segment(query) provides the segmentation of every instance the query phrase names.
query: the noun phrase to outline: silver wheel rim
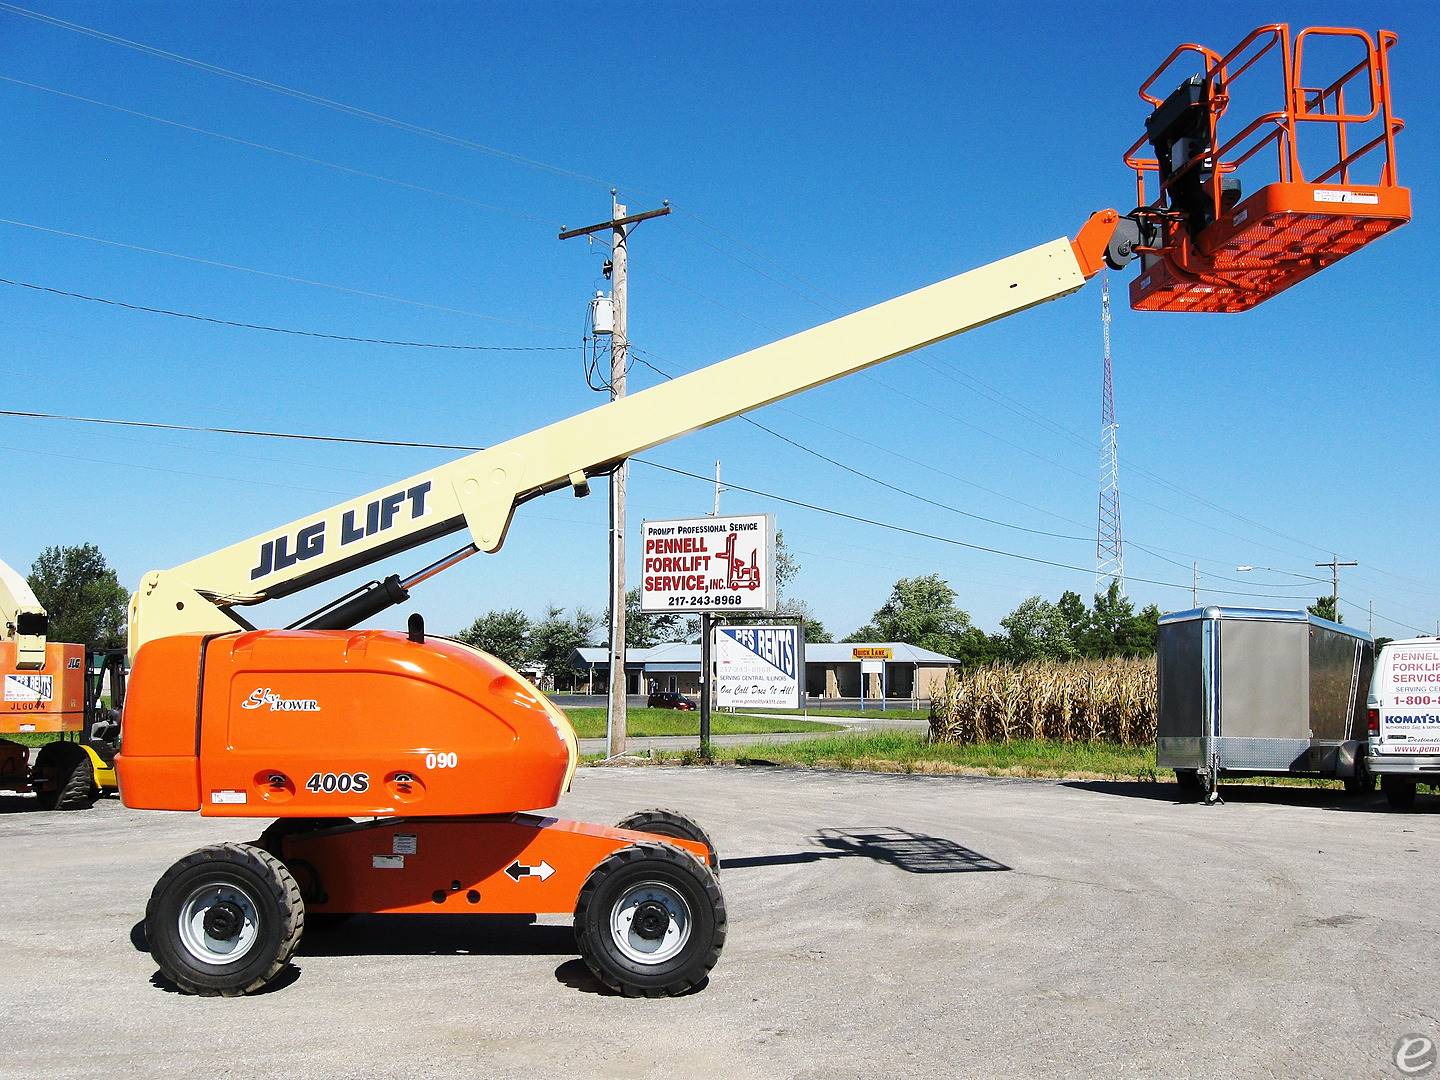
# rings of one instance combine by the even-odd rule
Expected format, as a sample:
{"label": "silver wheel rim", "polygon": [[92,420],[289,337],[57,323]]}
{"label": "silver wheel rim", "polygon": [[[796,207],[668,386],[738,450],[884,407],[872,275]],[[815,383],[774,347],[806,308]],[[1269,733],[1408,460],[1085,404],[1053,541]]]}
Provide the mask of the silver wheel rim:
{"label": "silver wheel rim", "polygon": [[[636,963],[649,966],[662,964],[672,959],[684,949],[691,936],[692,922],[690,908],[684,897],[671,886],[655,881],[648,881],[628,889],[616,902],[611,910],[610,927],[613,942],[626,958]],[[658,903],[670,917],[662,937],[655,939],[643,938],[632,926],[637,909],[646,902]]]}
{"label": "silver wheel rim", "polygon": [[[193,958],[212,965],[234,964],[248,954],[258,940],[260,927],[257,905],[245,890],[231,883],[211,882],[198,887],[191,892],[179,909],[178,928],[181,942]],[[212,938],[205,930],[204,924],[207,914],[221,903],[229,903],[239,910],[242,920],[239,932],[232,940]]]}

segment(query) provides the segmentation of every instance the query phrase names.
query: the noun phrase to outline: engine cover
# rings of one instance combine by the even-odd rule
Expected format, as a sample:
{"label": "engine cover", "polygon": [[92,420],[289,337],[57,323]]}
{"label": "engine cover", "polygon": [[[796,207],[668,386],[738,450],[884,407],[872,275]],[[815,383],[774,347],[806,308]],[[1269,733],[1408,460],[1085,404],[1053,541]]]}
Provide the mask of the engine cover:
{"label": "engine cover", "polygon": [[137,654],[129,683],[117,767],[124,804],[135,808],[197,810],[206,816],[295,817],[463,816],[533,810],[554,805],[572,778],[578,756],[574,732],[565,715],[536,688],[502,661],[452,640],[430,637],[418,642],[392,631],[266,631],[217,636],[183,635],[149,641]]}

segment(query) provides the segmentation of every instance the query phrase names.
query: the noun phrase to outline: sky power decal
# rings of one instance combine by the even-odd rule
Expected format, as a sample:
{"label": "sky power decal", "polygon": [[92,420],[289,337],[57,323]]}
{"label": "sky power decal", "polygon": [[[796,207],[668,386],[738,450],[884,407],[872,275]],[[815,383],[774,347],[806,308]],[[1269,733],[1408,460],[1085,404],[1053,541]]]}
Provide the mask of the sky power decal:
{"label": "sky power decal", "polygon": [[[337,544],[341,548],[392,529],[398,520],[411,521],[421,518],[426,513],[426,497],[431,489],[431,481],[426,481],[407,489],[403,488],[367,502],[362,507],[345,510],[339,520]],[[264,542],[259,549],[256,564],[249,573],[252,581],[325,554],[328,541],[328,520],[321,519]]]}

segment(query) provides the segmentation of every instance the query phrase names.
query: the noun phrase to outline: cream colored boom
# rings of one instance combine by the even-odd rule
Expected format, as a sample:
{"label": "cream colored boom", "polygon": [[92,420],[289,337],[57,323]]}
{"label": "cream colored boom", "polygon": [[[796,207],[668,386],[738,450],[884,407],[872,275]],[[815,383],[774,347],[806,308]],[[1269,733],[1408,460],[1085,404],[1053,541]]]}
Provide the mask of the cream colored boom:
{"label": "cream colored boom", "polygon": [[147,572],[132,599],[129,627],[131,655],[149,639],[178,633],[233,631],[237,624],[224,610],[284,596],[445,534],[468,528],[477,548],[492,552],[501,547],[516,505],[535,495],[584,482],[633,454],[1080,289],[1095,267],[1082,268],[1070,240],[1062,238],[832,321],[569,418],[294,521],[169,570]]}
{"label": "cream colored boom", "polygon": [[15,666],[21,670],[44,667],[46,652],[45,622],[47,614],[23,576],[0,560],[0,640],[16,642]]}

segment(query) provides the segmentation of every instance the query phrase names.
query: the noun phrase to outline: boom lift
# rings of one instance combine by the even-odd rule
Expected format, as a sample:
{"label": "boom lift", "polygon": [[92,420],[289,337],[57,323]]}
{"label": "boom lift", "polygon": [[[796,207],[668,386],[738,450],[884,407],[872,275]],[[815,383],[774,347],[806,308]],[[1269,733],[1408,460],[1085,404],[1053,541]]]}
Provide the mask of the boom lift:
{"label": "boom lift", "polygon": [[[1236,203],[1213,186],[1218,86],[1231,71],[1222,63],[1201,73],[1204,93],[1158,108],[1155,115],[1190,112],[1206,121],[1175,156],[1158,198],[1123,217],[1112,209],[1094,213],[1079,231],[599,407],[267,531],[173,569],[146,573],[131,601],[130,644],[134,659],[119,769],[127,806],[275,820],[254,844],[204,847],[176,863],[157,883],[147,910],[147,935],[160,968],[184,989],[201,994],[241,994],[265,986],[286,965],[309,917],[355,913],[573,913],[579,950],[600,980],[628,994],[674,994],[699,986],[718,957],[727,928],[714,845],[692,820],[666,811],[642,811],[611,828],[532,815],[568,790],[576,765],[576,739],[568,720],[544,695],[501,661],[452,640],[429,635],[414,614],[408,633],[348,629],[408,597],[412,588],[474,553],[499,550],[517,506],[566,487],[579,496],[629,455],[1076,291],[1107,264],[1118,269],[1140,253],[1149,263],[1136,307],[1150,308],[1160,267],[1197,297],[1241,228]],[[1226,304],[1192,303],[1196,311],[1251,307],[1364,236],[1378,204],[1387,214],[1406,193],[1395,187],[1392,161],[1376,187],[1288,181],[1310,224],[1286,226],[1283,250],[1254,247],[1243,258],[1270,266],[1270,273],[1225,277]],[[349,593],[283,630],[256,629],[242,612],[442,536],[468,532],[466,545],[405,578],[393,575]],[[1288,118],[1301,103],[1288,29],[1282,36]],[[1365,38],[1374,79],[1394,39],[1382,33],[1379,52],[1359,31],[1333,31]],[[1208,218],[1184,178],[1196,172],[1200,194],[1219,191]],[[1317,194],[1376,191],[1377,201]]]}
{"label": "boom lift", "polygon": [[[0,561],[0,727],[0,735],[45,733],[59,736],[41,747],[32,768],[27,745],[0,737],[0,790],[36,793],[41,808],[67,810],[90,808],[103,790],[117,788],[114,760],[118,744],[120,706],[124,698],[124,650],[88,650],[83,645],[48,642],[48,616],[23,576]],[[108,674],[113,705],[105,707],[101,695]]]}

